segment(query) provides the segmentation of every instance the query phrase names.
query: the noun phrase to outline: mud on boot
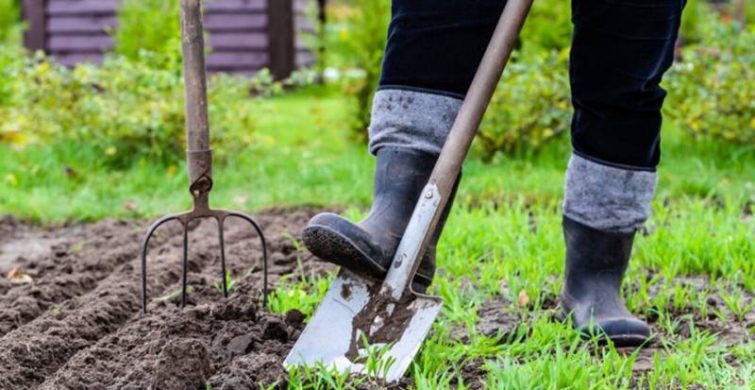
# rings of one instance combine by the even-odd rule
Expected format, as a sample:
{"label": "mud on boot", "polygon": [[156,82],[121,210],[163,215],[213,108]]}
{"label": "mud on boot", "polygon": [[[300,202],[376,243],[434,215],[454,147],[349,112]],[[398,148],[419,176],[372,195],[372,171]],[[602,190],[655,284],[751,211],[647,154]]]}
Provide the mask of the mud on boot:
{"label": "mud on boot", "polygon": [[[372,208],[367,217],[356,224],[336,214],[330,213],[320,213],[310,220],[303,233],[303,241],[308,250],[317,257],[355,272],[376,278],[381,278],[385,276],[421,193],[429,178],[436,162],[437,156],[404,148],[383,147],[377,153],[377,163],[374,182],[374,195]],[[423,258],[413,282],[413,290],[423,293],[431,282],[435,271],[435,248],[452,202],[451,198]]]}
{"label": "mud on boot", "polygon": [[630,313],[621,299],[620,290],[622,279],[628,265],[635,233],[611,233],[597,230],[565,217],[563,218],[563,227],[566,244],[566,275],[564,287],[561,296],[561,306],[564,316],[570,315],[574,327],[582,331],[585,337],[597,336],[599,341],[606,342],[608,338],[617,346],[638,346],[647,341],[650,336],[650,329],[648,325]]}

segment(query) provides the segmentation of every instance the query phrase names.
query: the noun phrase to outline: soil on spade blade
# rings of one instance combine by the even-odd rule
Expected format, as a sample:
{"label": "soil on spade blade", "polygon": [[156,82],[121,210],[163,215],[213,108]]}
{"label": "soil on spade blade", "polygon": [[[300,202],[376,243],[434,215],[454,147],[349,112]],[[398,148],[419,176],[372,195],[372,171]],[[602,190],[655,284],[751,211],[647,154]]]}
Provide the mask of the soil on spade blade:
{"label": "soil on spade blade", "polygon": [[[227,266],[236,282],[232,296],[226,300],[215,284],[222,281],[217,228],[212,220],[192,226],[189,238],[188,308],[179,309],[181,268],[182,230],[177,224],[163,227],[150,246],[147,280],[150,301],[148,315],[140,314],[141,274],[138,254],[141,238],[149,222],[127,222],[108,220],[93,224],[64,226],[47,230],[30,227],[7,217],[0,219],[0,271],[5,277],[15,269],[15,276],[0,278],[0,389],[71,389],[94,388],[133,389],[204,389],[208,383],[214,389],[258,388],[259,384],[285,386],[285,376],[281,362],[303,327],[301,314],[276,315],[260,309],[262,281],[261,245],[250,226],[242,221],[228,221],[225,232]],[[269,267],[269,284],[273,289],[283,276],[294,278],[327,272],[332,266],[314,259],[294,241],[316,209],[275,209],[255,215],[268,239]]]}

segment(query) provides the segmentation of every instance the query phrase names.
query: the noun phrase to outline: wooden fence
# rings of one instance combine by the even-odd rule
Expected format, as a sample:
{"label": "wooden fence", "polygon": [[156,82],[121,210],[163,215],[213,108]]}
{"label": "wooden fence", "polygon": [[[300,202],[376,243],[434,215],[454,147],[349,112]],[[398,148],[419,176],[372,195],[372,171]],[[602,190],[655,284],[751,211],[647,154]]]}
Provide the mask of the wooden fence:
{"label": "wooden fence", "polygon": [[[252,75],[264,67],[268,67],[276,78],[284,78],[298,67],[312,65],[314,57],[304,44],[302,34],[313,32],[312,25],[304,14],[310,1],[322,8],[324,1],[301,0],[212,0],[207,2],[204,17],[211,53],[207,60],[208,71]],[[110,33],[117,25],[117,12],[122,0],[23,0],[23,14],[28,26],[25,36],[25,45],[32,50],[43,50],[63,64],[70,66],[80,62],[101,62],[104,53],[112,50],[114,43]]]}

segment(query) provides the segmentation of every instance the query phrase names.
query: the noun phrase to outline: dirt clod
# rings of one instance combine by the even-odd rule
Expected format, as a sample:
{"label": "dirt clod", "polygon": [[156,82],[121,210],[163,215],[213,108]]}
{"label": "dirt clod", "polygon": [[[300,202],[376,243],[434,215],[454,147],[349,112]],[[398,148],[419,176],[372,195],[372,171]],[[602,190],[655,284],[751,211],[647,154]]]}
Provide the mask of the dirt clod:
{"label": "dirt clod", "polygon": [[286,313],[285,320],[288,325],[295,326],[299,326],[303,323],[305,318],[304,314],[300,311],[295,309],[291,309],[293,310],[290,310]]}
{"label": "dirt clod", "polygon": [[266,339],[270,339],[277,340],[282,342],[286,342],[289,336],[288,332],[286,328],[286,324],[281,320],[277,318],[269,318],[264,322],[263,329],[263,335]]}
{"label": "dirt clod", "polygon": [[174,390],[189,389],[199,389],[203,387],[211,372],[209,355],[207,350],[201,341],[194,339],[179,340],[170,341],[160,353],[160,358],[155,368],[155,377],[151,388],[156,389]]}
{"label": "dirt clod", "polygon": [[248,335],[242,335],[233,338],[228,344],[227,349],[231,354],[236,355],[240,355],[249,352],[250,347],[252,346],[253,340],[252,336]]}

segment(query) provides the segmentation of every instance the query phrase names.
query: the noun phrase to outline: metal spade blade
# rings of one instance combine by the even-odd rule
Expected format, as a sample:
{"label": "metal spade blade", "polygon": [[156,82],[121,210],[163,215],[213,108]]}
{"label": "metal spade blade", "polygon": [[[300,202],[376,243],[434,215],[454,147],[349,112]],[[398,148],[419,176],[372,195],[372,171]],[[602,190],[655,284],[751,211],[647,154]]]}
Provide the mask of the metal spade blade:
{"label": "metal spade blade", "polygon": [[442,300],[437,297],[417,295],[407,307],[398,308],[404,321],[400,320],[390,326],[391,337],[396,337],[393,343],[381,342],[365,345],[364,341],[369,338],[368,334],[370,324],[358,324],[360,317],[370,301],[380,287],[381,282],[359,276],[348,271],[342,270],[332,284],[325,297],[294,347],[284,362],[284,366],[289,367],[301,365],[310,366],[321,364],[328,368],[334,368],[341,372],[346,372],[367,374],[364,362],[369,350],[373,348],[381,349],[380,356],[388,367],[381,372],[375,374],[390,383],[401,378],[419,349],[441,308]]}
{"label": "metal spade blade", "polygon": [[[319,364],[345,372],[369,374],[383,379],[389,383],[401,378],[421,346],[442,306],[441,298],[416,293],[407,287],[416,271],[417,259],[421,257],[422,242],[434,218],[441,199],[436,186],[431,184],[425,187],[422,198],[416,207],[400,243],[385,281],[377,281],[342,270],[332,284],[325,297],[284,363],[286,367],[301,365],[311,366]],[[380,358],[382,369],[377,372],[365,372],[365,362],[372,350],[374,358]]]}

